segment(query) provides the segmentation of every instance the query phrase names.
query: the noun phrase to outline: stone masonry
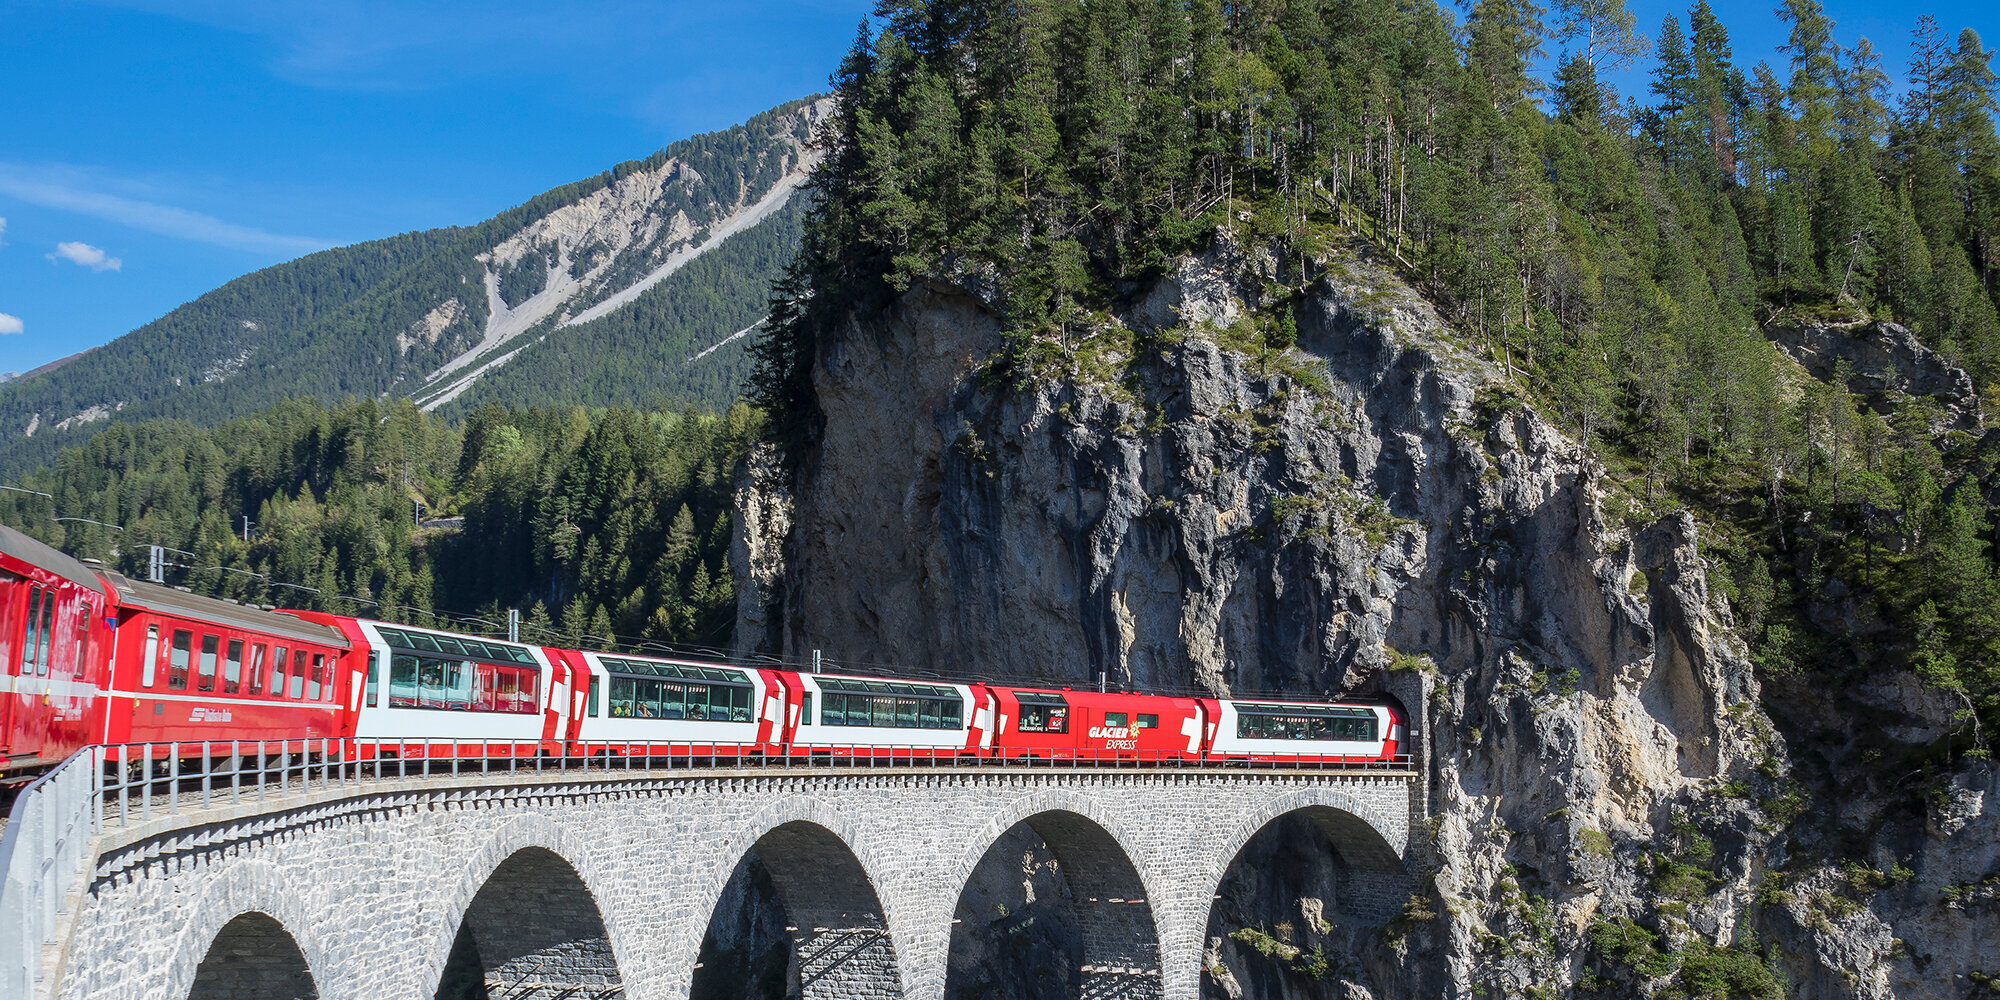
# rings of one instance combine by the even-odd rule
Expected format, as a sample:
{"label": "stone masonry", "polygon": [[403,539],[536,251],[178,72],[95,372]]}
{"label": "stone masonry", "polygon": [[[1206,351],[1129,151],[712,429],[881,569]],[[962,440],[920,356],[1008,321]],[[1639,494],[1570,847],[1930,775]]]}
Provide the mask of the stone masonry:
{"label": "stone masonry", "polygon": [[[1257,830],[1300,810],[1340,846],[1345,912],[1378,916],[1393,912],[1412,890],[1410,778],[1309,771],[837,770],[489,775],[377,781],[318,791],[266,807],[222,807],[107,833],[74,926],[57,995],[65,1000],[177,1000],[278,994],[345,1000],[430,1000],[447,971],[473,965],[487,984],[540,984],[584,998],[621,988],[631,1000],[685,999],[706,928],[736,863],[754,847],[784,899],[806,998],[939,1000],[943,995],[956,904],[973,870],[1008,831],[1026,822],[1059,858],[1083,931],[1086,996],[1195,998],[1213,897],[1231,863]],[[281,928],[294,945],[249,948]],[[280,961],[295,946],[310,982]]]}

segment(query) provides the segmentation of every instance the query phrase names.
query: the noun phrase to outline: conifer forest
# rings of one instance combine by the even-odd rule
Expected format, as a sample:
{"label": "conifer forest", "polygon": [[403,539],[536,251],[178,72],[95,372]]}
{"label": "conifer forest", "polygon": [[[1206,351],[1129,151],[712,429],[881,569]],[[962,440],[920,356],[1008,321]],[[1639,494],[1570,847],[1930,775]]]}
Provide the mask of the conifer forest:
{"label": "conifer forest", "polygon": [[[609,646],[726,644],[735,601],[727,561],[732,475],[753,441],[766,436],[799,453],[817,434],[811,375],[816,335],[933,277],[991,289],[1009,337],[986,371],[999,384],[1078,377],[1114,306],[1222,230],[1284,247],[1284,284],[1300,293],[1356,247],[1387,260],[1439,307],[1470,347],[1511,373],[1520,397],[1589,443],[1635,516],[1692,511],[1725,572],[1715,576],[1763,674],[1813,684],[1906,667],[1963,705],[1968,747],[2000,720],[2000,590],[1993,539],[2000,438],[1922,394],[1868,390],[1843,369],[1817,380],[1786,364],[1774,340],[1788,330],[1899,323],[1940,362],[1967,372],[1983,413],[2000,416],[2000,161],[1993,54],[1978,36],[1912,13],[1908,66],[1886,66],[1869,41],[1835,26],[1817,0],[1783,2],[1788,43],[1767,58],[1738,58],[1725,16],[1703,0],[1659,25],[1638,25],[1618,0],[1480,0],[1461,11],[1425,0],[1012,0],[883,0],[831,81],[839,94],[796,258],[777,285],[742,403],[724,413],[482,407],[451,423],[397,402],[298,399],[212,429],[174,421],[115,424],[16,483],[0,515],[73,551],[143,575],[150,544],[176,549],[176,583],[260,603],[345,609],[474,629],[520,607],[535,627]],[[1261,321],[1243,351],[1285,357],[1297,327],[1282,314]],[[1635,66],[1650,71],[1643,93],[1614,93],[1604,75]]]}

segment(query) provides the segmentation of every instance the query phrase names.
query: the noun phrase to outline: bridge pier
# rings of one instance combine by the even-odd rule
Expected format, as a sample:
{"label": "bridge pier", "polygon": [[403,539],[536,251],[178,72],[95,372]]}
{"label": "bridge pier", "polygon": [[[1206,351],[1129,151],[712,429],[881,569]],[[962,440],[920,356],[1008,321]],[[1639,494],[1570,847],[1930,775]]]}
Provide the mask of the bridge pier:
{"label": "bridge pier", "polygon": [[1390,913],[1408,894],[1401,862],[1409,836],[1407,778],[1318,772],[937,769],[474,775],[371,781],[252,806],[224,807],[107,831],[75,927],[59,997],[187,1000],[222,929],[245,913],[262,913],[294,940],[319,997],[329,1000],[431,1000],[472,968],[484,984],[592,989],[620,986],[629,1000],[687,1000],[701,946],[732,873],[753,849],[783,900],[794,953],[789,974],[814,1000],[944,1000],[958,904],[976,869],[1008,832],[1024,824],[1054,857],[1081,940],[1081,995],[1093,998],[1196,998],[1212,900],[1231,863],[1258,830],[1282,814],[1311,809],[1355,873],[1341,876],[1355,912]]}

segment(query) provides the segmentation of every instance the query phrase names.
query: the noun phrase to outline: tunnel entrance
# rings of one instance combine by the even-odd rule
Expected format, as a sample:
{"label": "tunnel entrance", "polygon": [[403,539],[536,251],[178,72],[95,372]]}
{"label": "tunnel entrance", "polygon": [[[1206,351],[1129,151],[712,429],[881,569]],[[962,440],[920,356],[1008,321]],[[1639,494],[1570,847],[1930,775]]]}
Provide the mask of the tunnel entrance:
{"label": "tunnel entrance", "polygon": [[966,883],[956,907],[945,989],[945,1000],[1149,1000],[1163,996],[1157,933],[1151,906],[1135,867],[1117,841],[1094,821],[1069,811],[1040,812],[1008,829],[988,848]]}
{"label": "tunnel entrance", "polygon": [[739,860],[714,909],[699,954],[690,989],[690,1000],[815,1000],[857,996],[903,995],[893,946],[880,902],[859,860],[837,835],[815,824],[799,820],[770,830]]}
{"label": "tunnel entrance", "polygon": [[622,995],[622,984],[601,915],[589,891],[571,865],[549,850],[529,847],[513,854],[494,871],[468,908],[458,930],[437,991],[437,1000],[605,1000]]}
{"label": "tunnel entrance", "polygon": [[1203,1000],[1266,997],[1337,1000],[1351,995],[1348,985],[1368,983],[1357,960],[1363,937],[1401,911],[1414,887],[1401,861],[1373,827],[1349,812],[1315,805],[1281,815],[1256,831],[1232,859],[1216,891],[1207,927],[1202,980]]}
{"label": "tunnel entrance", "polygon": [[293,937],[277,920],[263,913],[252,911],[236,916],[217,933],[195,974],[188,1000],[317,1000],[318,993],[305,958]]}

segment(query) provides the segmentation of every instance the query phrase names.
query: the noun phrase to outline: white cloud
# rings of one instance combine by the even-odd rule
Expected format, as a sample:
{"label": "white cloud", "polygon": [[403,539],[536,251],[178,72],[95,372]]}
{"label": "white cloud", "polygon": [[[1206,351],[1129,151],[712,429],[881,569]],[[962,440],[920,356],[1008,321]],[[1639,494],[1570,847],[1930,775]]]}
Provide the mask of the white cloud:
{"label": "white cloud", "polygon": [[336,245],[330,241],[308,237],[277,234],[231,223],[187,209],[97,191],[90,176],[72,168],[36,168],[0,161],[0,194],[41,206],[79,213],[162,235],[257,253],[304,254]]}
{"label": "white cloud", "polygon": [[0,246],[5,246],[4,235],[7,221],[5,217],[0,217]]}
{"label": "white cloud", "polygon": [[109,270],[116,271],[122,269],[122,259],[107,255],[102,249],[81,242],[69,241],[59,243],[55,252],[44,256],[51,260],[64,259],[97,272]]}
{"label": "white cloud", "polygon": [[20,318],[6,313],[0,313],[0,335],[19,334],[24,333],[24,323]]}

